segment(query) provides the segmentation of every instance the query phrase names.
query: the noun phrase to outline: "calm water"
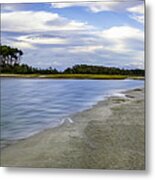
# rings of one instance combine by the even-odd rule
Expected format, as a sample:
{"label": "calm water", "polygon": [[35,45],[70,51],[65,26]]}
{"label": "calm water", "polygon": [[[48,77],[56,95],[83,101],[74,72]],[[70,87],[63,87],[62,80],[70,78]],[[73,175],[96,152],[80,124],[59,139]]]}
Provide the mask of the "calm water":
{"label": "calm water", "polygon": [[144,81],[136,80],[63,80],[41,79],[26,79],[6,78],[2,78],[1,81],[1,131],[2,145],[4,145],[10,141],[25,138],[44,129],[57,126],[61,124],[63,120],[73,113],[86,109],[90,107],[98,101],[102,99],[107,96],[112,95],[123,90],[136,88],[144,86]]}

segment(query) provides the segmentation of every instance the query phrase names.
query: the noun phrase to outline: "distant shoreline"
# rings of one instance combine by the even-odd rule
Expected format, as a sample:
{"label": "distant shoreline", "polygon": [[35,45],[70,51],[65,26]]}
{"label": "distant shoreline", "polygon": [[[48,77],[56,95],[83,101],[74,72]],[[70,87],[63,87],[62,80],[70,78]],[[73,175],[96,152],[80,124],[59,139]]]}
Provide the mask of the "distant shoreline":
{"label": "distant shoreline", "polygon": [[66,120],[62,126],[46,130],[29,138],[22,140],[3,149],[1,155],[2,155],[1,162],[2,166],[34,167],[63,168],[110,169],[137,169],[141,170],[145,169],[145,155],[144,148],[145,142],[144,133],[144,89],[138,89],[124,91],[125,97],[112,96],[105,100],[99,102],[90,109],[78,113],[70,117],[71,121]]}
{"label": "distant shoreline", "polygon": [[90,79],[103,80],[101,79],[107,80],[105,79],[110,80],[128,79],[139,80],[143,80],[146,78],[143,76],[135,76],[119,75],[110,75],[94,74],[8,74],[2,73],[1,72],[0,77],[5,78],[31,78],[48,79]]}

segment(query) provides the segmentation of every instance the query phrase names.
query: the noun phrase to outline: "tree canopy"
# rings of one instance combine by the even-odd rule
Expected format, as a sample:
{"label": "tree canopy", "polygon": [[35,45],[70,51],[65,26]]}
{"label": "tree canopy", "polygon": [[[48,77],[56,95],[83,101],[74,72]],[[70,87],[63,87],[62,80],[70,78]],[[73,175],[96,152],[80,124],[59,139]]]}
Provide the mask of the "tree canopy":
{"label": "tree canopy", "polygon": [[22,50],[18,50],[20,49],[10,47],[10,46],[3,45],[1,46],[0,47],[0,64],[3,65],[15,65],[20,63],[21,57],[23,54]]}
{"label": "tree canopy", "polygon": [[76,65],[71,68],[68,68],[64,70],[64,73],[67,74],[96,74],[113,75],[135,75],[144,76],[145,73],[144,70],[140,69],[132,69],[130,70],[126,69],[122,69],[114,67],[97,66],[91,65],[82,64],[80,65]]}

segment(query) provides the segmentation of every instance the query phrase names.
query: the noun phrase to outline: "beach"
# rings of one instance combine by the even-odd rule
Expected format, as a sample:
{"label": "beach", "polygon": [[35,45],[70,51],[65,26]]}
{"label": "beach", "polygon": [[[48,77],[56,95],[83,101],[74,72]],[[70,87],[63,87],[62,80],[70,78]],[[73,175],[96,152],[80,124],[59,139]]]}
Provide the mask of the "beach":
{"label": "beach", "polygon": [[123,91],[121,96],[113,96],[99,102],[90,109],[77,113],[66,119],[61,126],[54,128],[50,128],[40,133],[26,139],[21,140],[3,149],[1,153],[1,166],[15,167],[62,168],[94,169],[104,169],[145,170],[145,144],[144,111],[144,89],[135,89],[124,92]]}

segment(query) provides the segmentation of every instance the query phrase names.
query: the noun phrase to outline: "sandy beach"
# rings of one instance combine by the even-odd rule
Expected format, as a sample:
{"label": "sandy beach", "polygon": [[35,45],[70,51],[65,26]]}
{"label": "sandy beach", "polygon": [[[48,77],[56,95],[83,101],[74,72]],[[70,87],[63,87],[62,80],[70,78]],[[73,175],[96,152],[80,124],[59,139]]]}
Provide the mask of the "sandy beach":
{"label": "sandy beach", "polygon": [[101,169],[122,169],[145,170],[145,144],[144,115],[144,89],[135,89],[123,92],[124,96],[117,96],[109,97],[107,100],[98,102],[98,104],[92,107],[92,108],[76,114],[67,119],[61,126],[51,129],[46,130],[27,139],[18,141],[18,142],[3,149],[1,153],[1,166],[32,167],[55,168],[68,168]]}

